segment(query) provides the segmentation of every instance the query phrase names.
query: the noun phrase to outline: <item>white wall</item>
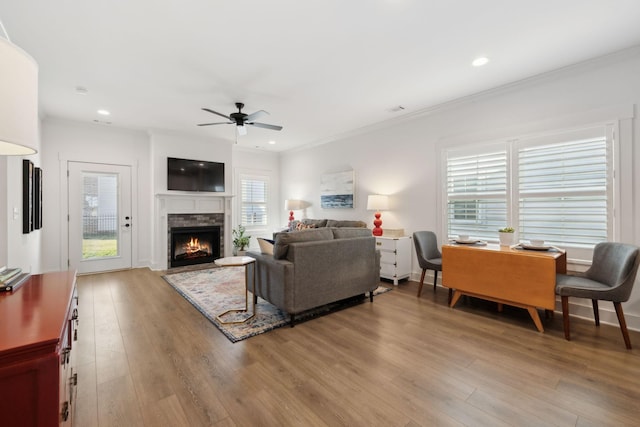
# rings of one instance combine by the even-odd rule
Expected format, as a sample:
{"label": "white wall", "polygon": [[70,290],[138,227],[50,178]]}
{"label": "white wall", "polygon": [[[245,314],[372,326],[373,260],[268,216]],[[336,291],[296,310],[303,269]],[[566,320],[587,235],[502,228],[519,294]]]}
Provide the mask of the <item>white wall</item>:
{"label": "white wall", "polygon": [[[404,228],[406,234],[425,229],[437,231],[442,240],[438,206],[439,194],[438,163],[441,149],[451,144],[481,142],[499,138],[506,138],[544,131],[558,130],[628,116],[621,123],[620,141],[622,148],[620,155],[621,201],[620,223],[625,227],[620,240],[640,245],[640,225],[637,218],[640,207],[640,186],[635,184],[640,166],[640,151],[637,146],[640,136],[640,125],[637,115],[637,106],[640,102],[640,47],[551,73],[444,105],[423,114],[403,119],[325,145],[284,153],[281,158],[281,198],[297,197],[313,203],[306,216],[312,218],[345,218],[372,221],[372,213],[366,210],[366,195],[373,193],[391,194],[391,211],[383,213],[383,228]],[[356,207],[348,210],[324,210],[319,208],[319,182],[322,172],[351,167],[356,171]],[[630,301],[624,305],[630,327],[640,330],[640,286],[636,286]],[[602,304],[602,320],[616,324],[617,320],[611,307]],[[572,312],[587,317],[592,317],[589,304],[572,307]],[[414,254],[412,273],[418,278],[419,268]]]}
{"label": "white wall", "polygon": [[35,230],[27,234],[22,234],[22,219],[23,215],[22,204],[22,190],[23,186],[22,173],[22,163],[23,159],[31,160],[36,167],[41,167],[41,145],[39,140],[35,146],[38,151],[36,154],[27,156],[0,156],[0,266],[19,267],[24,271],[36,274],[42,272],[41,246],[43,230]]}
{"label": "white wall", "polygon": [[[221,196],[232,194],[231,184],[232,180],[232,155],[231,142],[209,138],[205,138],[165,131],[151,131],[150,135],[153,176],[153,194],[167,193],[167,157],[172,157],[225,163],[225,192],[217,194]],[[171,191],[172,194],[183,194],[185,192]]]}
{"label": "white wall", "polygon": [[149,264],[151,256],[151,247],[147,243],[151,240],[152,194],[149,136],[144,132],[131,130],[102,125],[88,124],[56,119],[46,119],[43,123],[42,131],[43,149],[42,153],[44,181],[43,188],[43,271],[58,271],[67,269],[66,261],[68,256],[67,239],[66,173],[67,161],[78,161],[125,165],[130,165],[132,169],[132,238],[132,262],[134,266],[144,266]]}

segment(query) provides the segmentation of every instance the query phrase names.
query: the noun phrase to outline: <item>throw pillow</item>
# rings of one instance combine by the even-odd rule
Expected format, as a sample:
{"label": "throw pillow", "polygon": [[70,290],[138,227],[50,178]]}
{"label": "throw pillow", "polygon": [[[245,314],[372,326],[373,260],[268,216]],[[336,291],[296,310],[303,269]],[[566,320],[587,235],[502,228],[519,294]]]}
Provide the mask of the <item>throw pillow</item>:
{"label": "throw pillow", "polygon": [[327,222],[327,219],[312,219],[306,218],[300,221],[306,225],[313,225],[317,228],[321,228],[326,226]]}
{"label": "throw pillow", "polygon": [[312,224],[305,224],[301,222],[299,222],[296,226],[296,230],[298,231],[306,229],[316,228],[316,226]]}
{"label": "throw pillow", "polygon": [[269,255],[273,255],[274,244],[274,240],[272,240],[261,238],[257,238],[261,253],[264,254]]}
{"label": "throw pillow", "polygon": [[288,226],[288,231],[295,231],[297,226],[300,222],[299,220],[293,220],[295,221],[291,221]]}

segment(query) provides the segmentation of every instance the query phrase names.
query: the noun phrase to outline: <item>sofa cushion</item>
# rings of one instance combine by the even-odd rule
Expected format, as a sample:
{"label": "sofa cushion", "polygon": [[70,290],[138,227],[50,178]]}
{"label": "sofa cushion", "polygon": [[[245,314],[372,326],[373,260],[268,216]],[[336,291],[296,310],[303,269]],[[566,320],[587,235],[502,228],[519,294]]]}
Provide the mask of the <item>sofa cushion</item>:
{"label": "sofa cushion", "polygon": [[344,220],[327,220],[327,222],[326,226],[329,227],[349,227],[366,228],[367,224],[366,223],[362,221]]}
{"label": "sofa cushion", "polygon": [[290,244],[298,242],[329,240],[333,240],[333,234],[330,228],[315,228],[313,229],[308,229],[300,231],[277,233],[275,237],[274,252],[274,258],[279,259],[283,259],[286,257]]}
{"label": "sofa cushion", "polygon": [[273,255],[274,251],[274,240],[272,240],[261,238],[257,238],[258,243],[262,254],[271,255]]}
{"label": "sofa cushion", "polygon": [[356,227],[334,227],[330,229],[332,230],[334,239],[339,239],[359,237],[367,237],[372,236],[372,231],[366,228]]}

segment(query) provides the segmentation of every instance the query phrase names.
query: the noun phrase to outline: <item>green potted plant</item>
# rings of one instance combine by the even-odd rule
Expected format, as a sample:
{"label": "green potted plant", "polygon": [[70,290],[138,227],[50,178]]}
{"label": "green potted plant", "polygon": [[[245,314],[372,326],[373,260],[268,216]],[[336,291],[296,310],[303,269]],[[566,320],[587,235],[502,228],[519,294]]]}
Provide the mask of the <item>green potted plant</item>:
{"label": "green potted plant", "polygon": [[249,235],[245,235],[246,228],[240,224],[237,229],[232,230],[234,251],[233,249],[234,255],[243,255],[246,249],[249,245],[251,236]]}
{"label": "green potted plant", "polygon": [[514,242],[514,232],[515,232],[514,228],[510,227],[505,227],[498,230],[499,232],[500,245],[507,246],[511,246]]}

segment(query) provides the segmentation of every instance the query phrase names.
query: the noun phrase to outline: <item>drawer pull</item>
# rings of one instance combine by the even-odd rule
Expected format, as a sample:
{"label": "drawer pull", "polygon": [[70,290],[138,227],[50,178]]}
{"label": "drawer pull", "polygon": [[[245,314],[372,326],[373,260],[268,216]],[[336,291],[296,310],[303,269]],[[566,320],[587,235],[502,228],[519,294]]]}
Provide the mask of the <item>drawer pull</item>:
{"label": "drawer pull", "polygon": [[74,332],[74,341],[77,341],[78,338],[77,333],[77,329],[75,329]]}
{"label": "drawer pull", "polygon": [[68,420],[69,414],[69,404],[66,400],[63,404],[61,413],[61,417],[63,422]]}
{"label": "drawer pull", "polygon": [[376,242],[377,247],[378,246],[382,246],[382,242]]}
{"label": "drawer pull", "polygon": [[67,347],[63,349],[61,355],[61,365],[64,365],[69,362],[70,353],[71,349],[70,347]]}
{"label": "drawer pull", "polygon": [[77,320],[78,318],[78,310],[76,307],[73,311],[72,318],[72,320]]}

